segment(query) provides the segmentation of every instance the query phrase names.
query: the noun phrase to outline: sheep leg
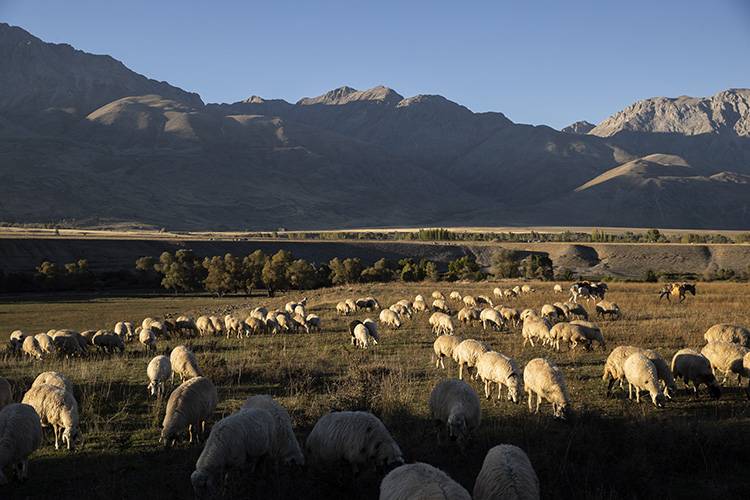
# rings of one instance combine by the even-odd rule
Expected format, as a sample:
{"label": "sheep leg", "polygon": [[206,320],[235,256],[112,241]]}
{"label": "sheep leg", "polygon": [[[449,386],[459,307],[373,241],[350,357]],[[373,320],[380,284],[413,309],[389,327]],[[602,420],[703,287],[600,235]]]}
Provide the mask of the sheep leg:
{"label": "sheep leg", "polygon": [[635,385],[634,390],[636,397],[636,402],[639,403],[640,403],[640,388],[636,386]]}
{"label": "sheep leg", "polygon": [[536,409],[534,413],[539,413],[539,410],[542,402],[542,398],[540,394],[538,392],[537,394],[537,398]]}
{"label": "sheep leg", "polygon": [[53,431],[55,439],[55,449],[58,450],[59,448],[59,431],[60,429],[58,425],[54,424],[53,425]]}
{"label": "sheep leg", "polygon": [[461,362],[459,362],[459,379],[462,380],[463,380],[463,363]]}
{"label": "sheep leg", "polygon": [[444,361],[444,357],[442,356],[440,356],[440,365],[442,369],[445,369]]}
{"label": "sheep leg", "polygon": [[527,389],[527,391],[526,389],[528,404],[529,410],[531,413],[533,409],[532,406],[532,395],[531,391]]}
{"label": "sheep leg", "polygon": [[189,442],[192,443],[193,441],[193,425],[189,423],[188,428],[189,438]]}
{"label": "sheep leg", "polygon": [[496,399],[500,400],[501,399],[502,383],[499,382],[497,383],[498,387],[498,398]]}
{"label": "sheep leg", "polygon": [[490,399],[491,393],[491,384],[489,380],[485,380],[484,386],[485,391],[485,395],[487,399]]}
{"label": "sheep leg", "polygon": [[632,400],[632,395],[633,389],[632,384],[629,383],[628,386],[628,399],[631,400]]}

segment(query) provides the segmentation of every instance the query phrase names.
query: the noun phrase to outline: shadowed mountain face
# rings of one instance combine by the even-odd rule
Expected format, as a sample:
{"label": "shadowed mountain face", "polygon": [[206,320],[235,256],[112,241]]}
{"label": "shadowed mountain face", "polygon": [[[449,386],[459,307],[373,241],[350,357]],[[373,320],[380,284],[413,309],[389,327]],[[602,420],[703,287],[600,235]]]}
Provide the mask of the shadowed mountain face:
{"label": "shadowed mountain face", "polygon": [[[198,95],[138,75],[110,57],[86,54],[66,45],[47,44],[20,29],[0,24],[0,204],[0,222],[65,222],[93,226],[124,224],[189,229],[252,229],[387,226],[544,224],[665,226],[670,227],[748,227],[743,201],[750,194],[748,150],[746,91],[729,91],[705,100],[683,98],[632,106],[596,127],[581,121],[560,132],[548,127],[516,124],[500,113],[476,113],[439,95],[404,97],[383,85],[365,91],[344,87],[294,103],[255,96],[233,104],[203,104]],[[721,197],[720,209],[698,200]]]}

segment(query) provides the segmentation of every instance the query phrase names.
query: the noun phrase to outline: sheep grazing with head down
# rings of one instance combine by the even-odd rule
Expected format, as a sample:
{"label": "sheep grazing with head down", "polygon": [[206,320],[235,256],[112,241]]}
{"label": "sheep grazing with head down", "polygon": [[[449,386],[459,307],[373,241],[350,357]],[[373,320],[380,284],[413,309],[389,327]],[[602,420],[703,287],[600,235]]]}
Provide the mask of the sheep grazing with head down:
{"label": "sheep grazing with head down", "polygon": [[367,349],[371,345],[377,345],[378,343],[377,339],[371,335],[370,329],[364,323],[360,323],[355,325],[353,331],[353,342],[355,346],[363,349]]}
{"label": "sheep grazing with head down", "polygon": [[317,314],[309,313],[306,318],[306,323],[308,326],[310,332],[321,332],[321,319]]}
{"label": "sheep grazing with head down", "polygon": [[34,336],[28,336],[23,339],[22,345],[22,349],[25,354],[30,357],[39,360],[43,359],[43,352],[37,340]]}
{"label": "sheep grazing with head down", "polygon": [[444,357],[452,358],[454,349],[463,341],[462,337],[450,335],[440,335],[433,344],[434,355],[433,359],[435,359],[435,368],[440,367],[445,369],[444,362]]}
{"label": "sheep grazing with head down", "polygon": [[540,489],[538,477],[526,453],[519,447],[507,444],[501,444],[490,449],[485,458],[481,469],[476,479],[473,494],[473,500],[538,500],[540,496]]}
{"label": "sheep grazing with head down", "polygon": [[651,360],[647,358],[642,352],[636,352],[627,358],[623,366],[625,377],[628,383],[629,399],[632,399],[633,393],[635,393],[636,402],[640,402],[640,392],[644,390],[650,393],[653,404],[658,407],[663,407],[665,398],[660,385],[656,368]]}
{"label": "sheep grazing with head down", "polygon": [[19,482],[28,478],[28,456],[40,446],[42,438],[42,430],[39,416],[33,407],[27,404],[13,403],[0,409],[0,486],[5,485],[9,482],[3,470],[10,465]]}
{"label": "sheep grazing with head down", "polygon": [[269,412],[273,417],[275,421],[275,432],[271,444],[271,451],[270,456],[275,462],[287,465],[297,465],[301,466],[305,464],[304,456],[293,430],[291,419],[287,410],[269,395],[257,395],[247,398],[241,409],[261,409]]}
{"label": "sheep grazing with head down", "polygon": [[166,390],[166,382],[171,379],[173,375],[170,359],[162,354],[152,359],[147,366],[147,375],[149,379],[149,383],[147,387],[151,396],[162,397]]}
{"label": "sheep grazing with head down", "polygon": [[450,315],[451,311],[450,307],[446,304],[445,300],[441,299],[435,299],[432,303],[432,310],[435,312],[439,312],[444,313]]}
{"label": "sheep grazing with head down", "polygon": [[433,334],[438,335],[443,334],[452,335],[455,330],[452,319],[448,314],[440,312],[436,312],[431,315],[428,321],[431,327]]}
{"label": "sheep grazing with head down", "polygon": [[472,322],[480,320],[481,310],[477,308],[472,308],[464,307],[458,311],[457,315],[457,319],[460,323],[464,324],[468,324]]}
{"label": "sheep grazing with head down", "polygon": [[203,449],[196,463],[196,467],[190,478],[196,498],[201,499],[210,498],[217,494],[224,483],[226,474],[231,469],[239,469],[248,468],[252,472],[260,459],[271,454],[273,439],[276,433],[276,426],[274,418],[268,411],[256,408],[241,410],[222,419],[214,425]]}
{"label": "sheep grazing with head down", "polygon": [[38,375],[30,387],[35,387],[44,384],[48,384],[62,389],[73,394],[74,386],[66,376],[58,372],[48,371],[49,372],[44,372]]}
{"label": "sheep grazing with head down", "polygon": [[558,284],[555,284],[553,287],[553,291],[555,294],[559,293],[563,293],[563,289],[562,285]]}
{"label": "sheep grazing with head down", "polygon": [[588,312],[582,304],[575,303],[569,302],[565,302],[564,304],[567,310],[567,317],[570,319],[577,319],[588,320],[589,316]]}
{"label": "sheep grazing with head down", "polygon": [[[480,355],[488,351],[489,349],[487,345],[474,339],[467,339],[464,340],[454,348],[452,357],[457,364],[459,369],[458,378],[463,381],[464,364],[466,367],[468,373],[470,369],[476,366],[476,363]],[[474,374],[471,378],[475,378]]]}
{"label": "sheep grazing with head down", "polygon": [[620,308],[616,303],[604,300],[597,302],[595,308],[597,316],[602,317],[608,317],[612,319],[619,319],[621,316]]}
{"label": "sheep grazing with head down", "polygon": [[9,343],[9,347],[11,352],[15,354],[21,352],[24,339],[29,335],[20,330],[15,330],[10,334]]}
{"label": "sheep grazing with head down", "polygon": [[435,299],[441,300],[445,300],[445,296],[440,292],[438,291],[433,291],[431,295],[432,298]]}
{"label": "sheep grazing with head down", "polygon": [[656,351],[651,349],[642,350],[642,352],[654,365],[656,369],[659,381],[663,383],[663,393],[668,399],[672,399],[672,395],[676,394],[676,384],[670,367],[666,360]]}
{"label": "sheep grazing with head down", "polygon": [[550,343],[551,341],[550,331],[551,325],[547,319],[538,317],[532,311],[523,321],[522,333],[523,341],[523,347],[528,342],[533,348],[535,340],[543,345]]}
{"label": "sheep grazing with head down", "polygon": [[431,500],[471,500],[471,496],[465,488],[453,480],[444,472],[428,464],[417,462],[418,463],[402,465],[391,471],[381,482],[379,500],[414,500],[418,499]]}
{"label": "sheep grazing with head down", "polygon": [[513,359],[502,354],[492,351],[481,354],[476,363],[476,367],[478,378],[484,382],[485,392],[486,399],[490,399],[492,390],[490,385],[496,382],[498,389],[497,400],[501,399],[503,385],[508,388],[507,399],[512,401],[518,403],[524,391],[522,374],[517,365]]}
{"label": "sheep grazing with head down", "polygon": [[506,324],[511,326],[516,329],[520,323],[520,313],[517,309],[503,306],[496,306],[495,309],[500,313],[504,320]]}
{"label": "sheep grazing with head down", "polygon": [[457,301],[462,301],[462,297],[460,293],[457,291],[453,291],[449,294],[449,298],[452,300]]}
{"label": "sheep grazing with head down", "polygon": [[199,434],[205,431],[205,425],[215,410],[218,400],[216,388],[208,378],[198,376],[185,381],[172,392],[168,400],[160,438],[165,447],[169,447],[175,443],[178,436],[187,429],[190,442],[199,441]]}
{"label": "sheep grazing with head down", "polygon": [[[524,370],[523,378],[525,390],[528,396],[528,405],[531,412],[538,413],[543,398],[552,404],[554,417],[565,419],[569,411],[570,403],[570,398],[563,374],[555,364],[543,358],[535,358],[528,362]],[[536,409],[533,408],[532,397],[535,393],[537,397]]]}
{"label": "sheep grazing with head down", "polygon": [[438,441],[441,441],[442,431],[447,431],[448,437],[453,441],[458,441],[463,445],[480,425],[481,419],[481,408],[479,399],[472,387],[462,380],[454,379],[446,379],[437,384],[431,393],[429,401],[430,414],[438,429]]}
{"label": "sheep grazing with head down", "polygon": [[747,376],[743,364],[743,359],[750,349],[731,342],[713,341],[706,344],[701,351],[701,354],[706,357],[709,361],[714,374],[718,371],[723,373],[724,376],[721,385],[725,384],[730,374],[735,374],[738,378],[738,384],[741,383],[742,376]]}
{"label": "sheep grazing with head down", "polygon": [[617,346],[609,355],[605,363],[602,377],[603,381],[608,383],[606,394],[611,395],[612,386],[617,381],[622,389],[623,383],[626,379],[624,371],[624,365],[626,360],[633,354],[641,351],[641,348],[633,346]]}
{"label": "sheep grazing with head down", "polygon": [[504,329],[504,320],[502,316],[499,312],[494,309],[490,308],[486,308],[481,310],[480,315],[480,319],[482,323],[483,330],[487,330],[488,327],[498,331]]}
{"label": "sheep grazing with head down", "polygon": [[197,329],[200,336],[206,336],[215,335],[216,333],[214,326],[211,320],[208,316],[201,316],[197,318],[195,323]]}
{"label": "sheep grazing with head down", "polygon": [[381,323],[394,330],[400,328],[401,324],[398,314],[393,311],[389,309],[382,309],[379,315],[379,319]]}
{"label": "sheep grazing with head down", "polygon": [[315,469],[324,469],[338,465],[342,461],[348,464],[355,475],[364,470],[374,467],[379,470],[385,470],[404,463],[401,450],[381,421],[371,413],[362,411],[329,412],[318,420],[305,442],[305,449],[308,465]]}
{"label": "sheep grazing with head down", "polygon": [[719,341],[735,343],[744,347],[750,347],[750,330],[740,325],[722,323],[720,324],[716,324],[709,328],[704,335],[705,342]]}
{"label": "sheep grazing with head down", "polygon": [[555,306],[551,304],[544,304],[541,309],[540,313],[542,318],[547,320],[551,325],[553,325],[562,319],[560,313],[559,309]]}
{"label": "sheep grazing with head down", "polygon": [[39,415],[42,427],[52,426],[55,438],[55,449],[59,449],[60,439],[68,450],[72,450],[79,437],[79,421],[78,404],[73,394],[59,387],[48,384],[40,384],[29,389],[24,396],[22,402],[31,405]]}
{"label": "sheep grazing with head down", "polygon": [[145,347],[146,352],[155,351],[156,349],[156,341],[157,337],[154,331],[150,328],[142,328],[138,334],[139,338],[139,342]]}
{"label": "sheep grazing with head down", "polygon": [[713,398],[719,398],[721,395],[721,390],[711,367],[710,361],[705,356],[692,349],[686,348],[680,350],[673,356],[671,366],[675,380],[682,378],[687,388],[692,381],[695,394],[702,383],[707,386],[709,393]]}
{"label": "sheep grazing with head down", "polygon": [[174,374],[179,374],[181,382],[191,378],[203,376],[203,371],[199,368],[195,354],[183,345],[178,345],[171,351],[169,359],[172,372],[172,379],[174,378]]}
{"label": "sheep grazing with head down", "polygon": [[354,312],[354,309],[351,309],[347,303],[343,301],[337,303],[336,308],[337,314],[338,314],[346,316]]}
{"label": "sheep grazing with head down", "polygon": [[54,344],[53,340],[48,334],[44,333],[40,333],[34,336],[36,340],[44,355],[54,355],[57,350]]}

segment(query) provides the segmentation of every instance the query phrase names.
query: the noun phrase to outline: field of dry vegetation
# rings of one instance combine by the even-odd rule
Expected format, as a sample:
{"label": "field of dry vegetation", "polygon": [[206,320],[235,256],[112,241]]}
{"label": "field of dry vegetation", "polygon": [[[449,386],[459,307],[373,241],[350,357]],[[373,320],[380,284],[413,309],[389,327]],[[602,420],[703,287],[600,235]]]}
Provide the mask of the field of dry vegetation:
{"label": "field of dry vegetation", "polygon": [[[657,284],[612,284],[607,298],[619,303],[624,315],[619,321],[600,321],[608,349],[588,352],[553,352],[541,347],[523,348],[519,330],[508,333],[483,332],[480,327],[458,327],[458,334],[488,342],[495,350],[513,357],[522,366],[535,357],[548,357],[562,368],[570,390],[574,415],[567,421],[554,421],[548,404],[539,415],[530,415],[524,401],[519,405],[482,398],[483,421],[479,431],[464,454],[451,444],[437,445],[427,406],[430,390],[441,379],[458,375],[452,361],[444,371],[431,364],[433,338],[424,313],[394,332],[381,328],[381,344],[362,352],[349,344],[348,321],[378,314],[359,313],[347,318],[335,316],[336,301],[372,294],[385,306],[418,293],[428,296],[434,290],[490,295],[495,283],[451,284],[447,283],[395,284],[331,288],[308,292],[308,311],[322,316],[324,333],[251,337],[243,340],[219,338],[177,339],[159,342],[158,352],[166,354],[178,343],[192,347],[205,374],[217,385],[220,401],[214,420],[237,410],[248,395],[263,393],[274,395],[289,411],[298,437],[302,443],[318,418],[332,409],[367,409],[380,417],[398,441],[408,461],[424,461],[442,469],[470,491],[488,448],[501,443],[517,444],[527,452],[539,476],[543,498],[747,498],[750,493],[747,453],[750,448],[750,407],[744,391],[734,380],[717,402],[704,393],[695,398],[678,382],[678,395],[661,410],[646,401],[635,404],[620,390],[608,399],[601,378],[604,361],[613,347],[626,344],[655,348],[668,360],[680,347],[702,347],[704,331],[714,323],[727,322],[750,325],[750,288],[741,284],[698,284],[698,295],[681,305],[657,302]],[[157,443],[166,402],[147,398],[146,357],[140,345],[130,344],[124,356],[91,356],[83,360],[53,359],[37,362],[4,354],[0,359],[0,374],[11,381],[18,401],[39,372],[56,369],[75,383],[85,444],[78,452],[56,451],[49,440],[32,456],[29,482],[2,487],[0,498],[193,498],[189,478],[201,447],[182,444],[165,451]],[[52,328],[94,329],[110,327],[118,320],[141,321],[142,317],[223,312],[231,305],[242,318],[256,305],[278,307],[303,295],[289,294],[270,299],[265,297],[212,299],[205,297],[101,298],[10,302],[0,303],[0,328],[3,344],[15,328],[34,333]],[[377,498],[379,479],[373,472],[354,481],[339,469],[321,477],[304,470],[283,470],[278,477],[256,478],[234,473],[227,490],[227,498]],[[514,307],[538,307],[557,300],[550,283],[534,283],[537,292],[508,303]]]}

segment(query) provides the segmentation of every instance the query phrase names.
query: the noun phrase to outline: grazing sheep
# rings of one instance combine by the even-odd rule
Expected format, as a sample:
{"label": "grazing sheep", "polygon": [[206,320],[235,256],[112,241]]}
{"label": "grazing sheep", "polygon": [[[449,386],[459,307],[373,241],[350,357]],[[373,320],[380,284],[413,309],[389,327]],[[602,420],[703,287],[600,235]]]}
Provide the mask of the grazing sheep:
{"label": "grazing sheep", "polygon": [[152,359],[147,366],[147,374],[149,381],[147,388],[149,391],[151,396],[162,397],[166,390],[166,381],[173,377],[170,359],[162,354]]}
{"label": "grazing sheep", "polygon": [[503,385],[508,388],[507,399],[513,401],[513,403],[518,403],[524,391],[523,385],[522,374],[518,367],[513,359],[502,354],[493,351],[489,351],[480,355],[476,363],[476,367],[478,378],[484,382],[485,394],[486,398],[490,399],[492,390],[491,384],[496,383],[498,387],[497,400],[501,399]]}
{"label": "grazing sheep", "polygon": [[389,311],[390,310],[399,316],[399,318],[405,318],[410,319],[412,315],[411,304],[395,303],[389,307]]}
{"label": "grazing sheep", "polygon": [[[570,398],[563,374],[555,364],[543,358],[535,358],[528,362],[524,369],[523,380],[528,399],[529,410],[538,414],[542,399],[552,404],[554,417],[565,419],[569,411]],[[533,408],[532,399],[533,394],[537,395],[536,409]]]}
{"label": "grazing sheep", "polygon": [[432,327],[432,331],[435,335],[444,334],[452,335],[454,333],[455,329],[451,318],[448,314],[440,312],[434,312],[429,319],[429,323]]}
{"label": "grazing sheep", "polygon": [[357,340],[355,336],[354,329],[355,329],[357,325],[361,325],[363,323],[359,320],[354,320],[350,322],[348,326],[348,330],[350,334],[350,340],[352,345],[356,345]]}
{"label": "grazing sheep", "polygon": [[433,344],[434,356],[436,358],[435,367],[440,367],[445,369],[444,362],[444,358],[447,357],[452,358],[454,349],[463,341],[462,337],[451,335],[440,335]]}
{"label": "grazing sheep", "polygon": [[305,443],[305,452],[309,465],[317,469],[323,469],[334,466],[343,461],[349,464],[354,474],[372,467],[384,469],[405,463],[401,450],[381,421],[371,413],[362,411],[342,411],[332,412],[322,416],[316,423]]}
{"label": "grazing sheep", "polygon": [[370,311],[380,309],[380,305],[377,300],[372,297],[366,297],[364,298],[360,298],[355,301],[355,305],[357,310],[365,310]]}
{"label": "grazing sheep", "polygon": [[71,334],[55,334],[52,338],[57,351],[67,357],[81,356],[85,354],[86,350],[82,348],[77,337]]}
{"label": "grazing sheep", "polygon": [[238,339],[243,337],[244,332],[244,323],[237,318],[229,314],[224,317],[224,323],[226,331],[226,338],[229,339],[231,335],[235,335]]}
{"label": "grazing sheep", "polygon": [[719,385],[712,370],[710,362],[707,358],[693,349],[686,348],[678,351],[672,359],[671,368],[675,379],[682,378],[687,388],[692,381],[695,395],[700,385],[703,384],[707,386],[709,393],[713,398],[718,399],[721,395],[721,390]]}
{"label": "grazing sheep", "polygon": [[563,290],[562,285],[558,284],[555,284],[553,287],[553,291],[555,294],[559,293],[563,293]]}
{"label": "grazing sheep", "polygon": [[110,353],[110,354],[118,351],[122,354],[125,350],[125,344],[123,339],[119,336],[111,332],[100,330],[92,337],[92,345],[96,346],[101,352]]}
{"label": "grazing sheep", "polygon": [[287,410],[269,395],[256,395],[248,398],[242,406],[242,410],[255,408],[267,411],[271,414],[275,421],[275,432],[271,444],[271,457],[276,461],[285,465],[289,465],[293,464],[301,466],[305,464],[304,456],[293,430],[291,419]]}
{"label": "grazing sheep", "polygon": [[73,385],[66,376],[58,372],[50,371],[42,373],[36,377],[31,387],[35,387],[40,385],[47,384],[63,389],[68,392],[73,393],[74,386]]}
{"label": "grazing sheep", "polygon": [[354,312],[349,306],[346,302],[338,302],[336,306],[336,310],[338,314],[346,316]]}
{"label": "grazing sheep", "polygon": [[417,312],[425,312],[429,309],[425,301],[423,300],[415,300],[412,304],[412,309]]}
{"label": "grazing sheep", "polygon": [[115,323],[113,331],[125,341],[131,341],[134,337],[134,328],[132,322],[121,321],[116,323]]}
{"label": "grazing sheep", "polygon": [[354,345],[363,349],[367,349],[371,344],[375,345],[379,344],[378,343],[377,339],[372,336],[369,329],[364,323],[360,323],[354,327],[353,333]]}
{"label": "grazing sheep", "polygon": [[378,330],[377,323],[370,318],[366,318],[361,322],[367,328],[369,333],[376,341],[380,341]]}
{"label": "grazing sheep", "polygon": [[602,350],[606,349],[606,344],[602,333],[599,327],[598,327],[593,323],[587,321],[579,320],[574,320],[570,322],[571,325],[575,325],[581,328],[581,331],[586,338],[589,345],[593,342],[597,342],[602,349]]}
{"label": "grazing sheep", "polygon": [[144,347],[147,352],[156,350],[156,339],[157,337],[154,331],[150,328],[144,328],[140,330],[139,335],[139,341]]}
{"label": "grazing sheep", "polygon": [[298,304],[297,304],[294,309],[293,313],[291,313],[295,316],[303,317],[303,318],[307,316],[307,313],[304,305]]}
{"label": "grazing sheep", "polygon": [[567,309],[567,317],[570,319],[577,319],[588,320],[589,316],[588,312],[582,304],[573,303],[569,302],[564,302]]}
{"label": "grazing sheep", "polygon": [[254,308],[250,313],[249,317],[255,318],[259,320],[265,320],[266,316],[267,316],[268,312],[266,308],[262,306],[261,306]]}
{"label": "grazing sheep", "polygon": [[602,379],[608,383],[606,394],[610,397],[612,388],[616,380],[620,383],[621,389],[625,380],[624,365],[626,360],[633,354],[641,351],[641,348],[633,346],[617,346],[609,355],[605,363]]}
{"label": "grazing sheep", "polygon": [[401,322],[397,314],[389,309],[382,309],[379,315],[379,319],[381,323],[394,330],[400,328]]}
{"label": "grazing sheep", "polygon": [[28,336],[23,339],[22,348],[23,352],[28,356],[35,359],[40,360],[43,358],[43,352],[37,340],[34,336]]}
{"label": "grazing sheep", "polygon": [[512,289],[507,289],[503,290],[503,294],[504,298],[511,299],[517,298],[519,296],[520,292],[520,287],[515,287]]}
{"label": "grazing sheep", "polygon": [[578,344],[582,344],[586,350],[590,348],[591,343],[587,338],[584,332],[584,326],[572,323],[561,322],[554,325],[550,330],[550,337],[554,344],[556,350],[560,352],[560,347],[561,343],[569,343],[569,350],[573,350]]}
{"label": "grazing sheep", "polygon": [[750,330],[742,326],[722,323],[723,324],[716,324],[709,328],[704,335],[705,342],[717,341],[732,342],[740,345],[744,347],[750,347]]}
{"label": "grazing sheep", "polygon": [[291,319],[288,315],[283,313],[280,313],[275,316],[275,320],[278,325],[280,331],[291,331]]}
{"label": "grazing sheep", "polygon": [[488,296],[484,295],[477,295],[475,299],[478,305],[486,305],[490,307],[494,305],[492,301]]}
{"label": "grazing sheep", "polygon": [[[480,355],[488,351],[489,349],[486,344],[473,339],[465,339],[454,348],[452,357],[457,364],[459,369],[458,376],[460,380],[463,380],[463,368],[465,364],[469,373],[471,368],[476,366],[476,362]],[[475,378],[474,374],[471,379]]]}
{"label": "grazing sheep", "polygon": [[21,352],[24,339],[30,335],[20,330],[16,330],[11,333],[9,340],[9,347],[11,352],[15,354]]}
{"label": "grazing sheep", "polygon": [[305,322],[310,332],[321,332],[321,319],[318,315],[310,313],[305,319]]}
{"label": "grazing sheep", "polygon": [[496,330],[502,330],[504,326],[504,321],[502,316],[499,312],[494,309],[490,308],[486,308],[480,311],[480,319],[482,323],[483,330],[487,330],[488,326]]}
{"label": "grazing sheep", "polygon": [[620,308],[616,303],[608,301],[603,300],[598,302],[595,307],[597,316],[602,317],[608,317],[614,319],[619,319],[621,316]]}
{"label": "grazing sheep", "polygon": [[218,401],[218,397],[216,389],[212,382],[207,378],[200,376],[185,381],[172,392],[168,400],[160,438],[160,442],[166,447],[174,444],[178,436],[187,428],[189,436],[189,442],[198,441],[200,434],[205,432],[205,424],[214,412]]}
{"label": "grazing sheep", "polygon": [[501,288],[497,287],[493,289],[493,295],[499,300],[503,298],[504,296],[503,290]]}
{"label": "grazing sheep", "polygon": [[357,310],[357,307],[355,302],[353,299],[349,298],[350,299],[345,299],[345,303],[349,308],[351,312],[353,312]]}
{"label": "grazing sheep", "polygon": [[451,315],[451,310],[444,300],[442,299],[435,299],[432,304],[432,310],[436,312],[440,312]]}
{"label": "grazing sheep", "polygon": [[8,380],[3,377],[0,377],[0,409],[12,403],[13,401],[13,393],[12,388]]}
{"label": "grazing sheep", "polygon": [[172,372],[172,379],[174,379],[174,374],[178,374],[180,376],[181,382],[196,377],[202,377],[203,373],[199,367],[195,356],[193,352],[183,345],[177,345],[171,352],[169,359]]}
{"label": "grazing sheep", "polygon": [[54,344],[53,340],[48,334],[44,333],[40,333],[34,336],[44,355],[48,354],[51,355],[55,354],[57,350]]}
{"label": "grazing sheep", "polygon": [[176,318],[174,325],[175,330],[177,334],[193,337],[197,336],[199,333],[196,323],[194,319],[190,317],[182,315]]}
{"label": "grazing sheep", "polygon": [[430,415],[438,428],[438,441],[441,441],[442,430],[446,429],[450,439],[464,443],[479,426],[481,421],[481,410],[479,398],[473,388],[463,381],[455,379],[446,379],[437,384],[432,391],[429,400]]}
{"label": "grazing sheep", "polygon": [[214,326],[211,320],[208,316],[200,316],[196,321],[196,326],[198,330],[200,336],[206,336],[215,335],[216,333]]}
{"label": "grazing sheep", "polygon": [[469,295],[465,295],[462,299],[463,303],[464,303],[465,307],[469,307],[471,308],[479,306],[477,301],[473,296]]}
{"label": "grazing sheep", "polygon": [[59,387],[48,384],[40,384],[29,389],[24,396],[22,402],[31,405],[39,416],[42,427],[52,426],[55,439],[55,449],[59,449],[59,442],[61,437],[68,450],[72,450],[79,437],[79,421],[78,404],[72,393]]}
{"label": "grazing sheep", "polygon": [[519,315],[521,322],[525,321],[527,317],[534,316],[538,316],[534,310],[529,308],[527,308],[520,312],[520,315]]}
{"label": "grazing sheep", "polygon": [[33,407],[27,404],[13,403],[0,409],[0,486],[6,485],[9,481],[3,472],[6,467],[10,466],[20,482],[28,478],[28,456],[34,452],[40,446],[42,438],[42,431],[39,416]]}
{"label": "grazing sheep", "polygon": [[481,469],[476,479],[473,492],[473,500],[538,500],[540,496],[540,489],[538,477],[526,453],[519,447],[508,444],[501,444],[490,449],[485,458]]}
{"label": "grazing sheep", "polygon": [[431,295],[432,298],[435,299],[441,300],[445,300],[445,296],[440,292],[438,291],[433,291]]}
{"label": "grazing sheep", "polygon": [[214,331],[216,336],[221,336],[225,330],[225,326],[223,323],[222,319],[217,316],[213,315],[208,317],[209,318],[213,326]]}
{"label": "grazing sheep", "polygon": [[658,379],[664,384],[663,391],[665,397],[671,399],[673,394],[676,392],[676,386],[674,378],[669,365],[663,357],[655,350],[648,349],[641,352],[654,364],[657,371]]}
{"label": "grazing sheep", "polygon": [[640,352],[636,352],[627,358],[623,366],[625,375],[628,385],[629,399],[632,399],[633,392],[635,392],[636,402],[640,403],[640,391],[644,390],[648,391],[651,397],[653,404],[658,407],[663,407],[665,398],[660,385],[656,368],[649,358]]}
{"label": "grazing sheep", "polygon": [[481,310],[477,308],[464,307],[457,313],[457,317],[458,321],[464,324],[467,324],[471,322],[480,320]]}
{"label": "grazing sheep", "polygon": [[507,324],[508,324],[515,328],[520,324],[520,312],[516,309],[503,306],[496,306],[495,310],[498,310]]}
{"label": "grazing sheep", "polygon": [[526,284],[521,286],[521,293],[526,294],[534,293],[535,291],[535,289],[530,285],[529,285]]}
{"label": "grazing sheep", "polygon": [[284,309],[288,314],[293,315],[294,315],[295,311],[296,306],[297,308],[298,303],[291,301],[286,303]]}
{"label": "grazing sheep", "polygon": [[249,317],[244,320],[245,325],[244,329],[247,333],[247,335],[254,334],[263,334],[266,330],[266,324],[263,319],[259,319],[255,317]]}
{"label": "grazing sheep", "polygon": [[558,308],[553,305],[549,304],[544,304],[541,309],[541,318],[548,320],[551,325],[553,325],[562,319],[560,318]]}
{"label": "grazing sheep", "polygon": [[471,500],[471,496],[465,488],[453,480],[444,472],[428,464],[418,462],[416,463],[403,465],[391,471],[381,482],[379,500]]}
{"label": "grazing sheep", "polygon": [[271,453],[273,439],[276,433],[276,425],[273,416],[264,409],[252,408],[241,410],[222,419],[215,424],[196,463],[196,467],[190,478],[197,499],[210,498],[217,494],[224,483],[228,470],[248,468],[253,472],[258,461]]}
{"label": "grazing sheep", "polygon": [[449,294],[449,298],[452,300],[457,301],[462,301],[462,297],[460,293],[457,291],[453,291]]}
{"label": "grazing sheep", "polygon": [[750,349],[731,342],[714,341],[706,344],[701,351],[701,354],[709,360],[714,375],[716,375],[717,370],[723,373],[724,375],[721,385],[725,384],[730,373],[737,375],[739,385],[741,382],[741,377],[746,374],[743,365],[743,359]]}
{"label": "grazing sheep", "polygon": [[523,321],[522,333],[523,341],[523,347],[528,342],[533,348],[535,339],[544,345],[551,342],[550,331],[551,326],[548,320],[537,316],[532,313],[532,315],[528,315]]}

